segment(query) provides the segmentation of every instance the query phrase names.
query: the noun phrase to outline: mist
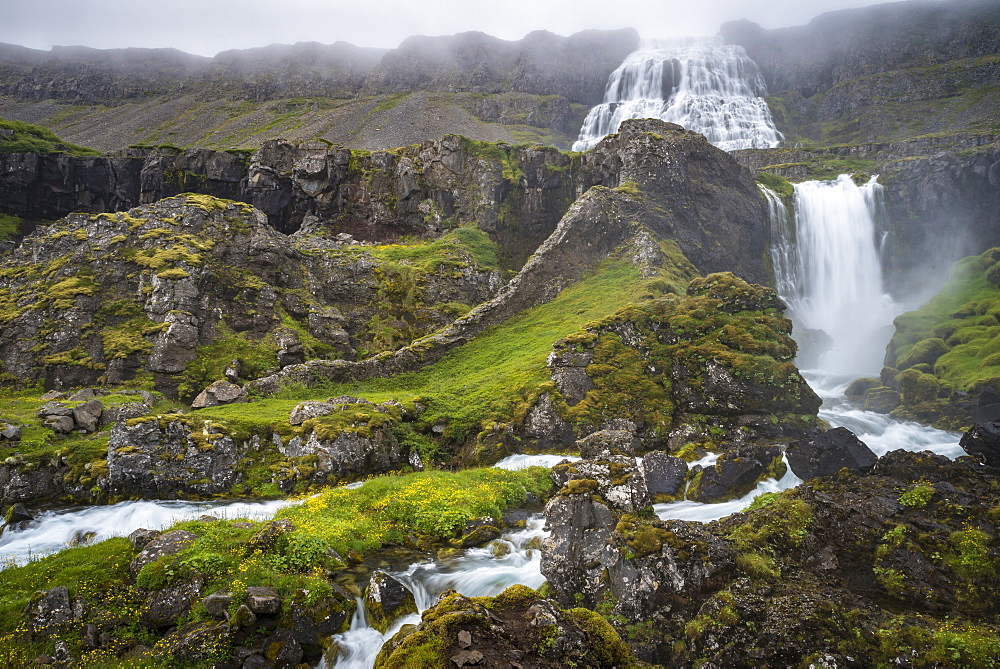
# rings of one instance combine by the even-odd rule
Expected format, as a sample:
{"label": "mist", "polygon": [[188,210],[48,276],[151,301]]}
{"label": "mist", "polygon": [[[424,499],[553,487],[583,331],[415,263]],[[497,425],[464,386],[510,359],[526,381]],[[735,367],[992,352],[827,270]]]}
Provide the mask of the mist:
{"label": "mist", "polygon": [[518,40],[531,31],[543,29],[565,36],[586,29],[610,29],[635,27],[644,38],[714,35],[725,20],[749,19],[767,28],[801,25],[823,12],[879,4],[872,0],[824,0],[816,3],[797,0],[705,0],[695,3],[685,0],[620,0],[614,4],[596,0],[510,0],[504,3],[479,3],[462,0],[424,0],[418,4],[404,0],[378,0],[364,4],[342,0],[239,0],[175,0],[167,4],[145,0],[4,0],[0,41],[48,51],[53,46],[177,48],[188,53],[211,56],[223,50],[249,48],[278,43],[346,41],[359,46],[393,48],[410,35],[444,35],[477,30],[506,40]]}

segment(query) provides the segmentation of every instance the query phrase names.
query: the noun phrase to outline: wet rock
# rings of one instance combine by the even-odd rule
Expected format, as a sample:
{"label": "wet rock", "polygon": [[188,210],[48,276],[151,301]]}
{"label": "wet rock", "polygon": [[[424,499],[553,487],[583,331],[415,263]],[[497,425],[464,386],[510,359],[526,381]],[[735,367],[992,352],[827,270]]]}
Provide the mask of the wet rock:
{"label": "wet rock", "polygon": [[688,470],[688,464],[682,459],[672,456],[662,451],[651,451],[644,455],[642,463],[642,470],[648,493],[654,502],[658,496],[675,496],[682,490]]}
{"label": "wet rock", "polygon": [[171,585],[165,588],[151,592],[146,598],[139,610],[139,623],[147,629],[155,630],[173,626],[190,608],[198,599],[202,583],[201,579],[193,579]]}
{"label": "wet rock", "polygon": [[132,544],[136,551],[140,552],[154,540],[163,534],[157,530],[151,530],[143,528],[138,528],[128,535],[128,539]]}
{"label": "wet rock", "polygon": [[1000,422],[991,422],[987,423],[977,423],[962,436],[959,444],[968,454],[977,459],[980,463],[995,467],[1000,467]]}
{"label": "wet rock", "polygon": [[870,389],[865,395],[864,406],[865,410],[880,413],[889,413],[894,409],[900,406],[902,402],[902,397],[899,392],[890,388],[882,386]]}
{"label": "wet rock", "polygon": [[74,617],[68,589],[64,586],[58,586],[50,590],[38,593],[31,599],[23,611],[26,621],[29,633],[34,636],[43,638],[64,632],[72,624]]}
{"label": "wet rock", "polygon": [[21,523],[34,520],[34,515],[22,504],[18,503],[11,506],[4,515],[4,528],[11,526],[16,526]]}
{"label": "wet rock", "polygon": [[862,471],[869,470],[876,462],[878,458],[869,447],[848,429],[839,426],[807,440],[802,440],[789,445],[786,451],[786,456],[793,473],[804,480],[832,474],[844,467]]}
{"label": "wet rock", "polygon": [[469,548],[483,545],[499,537],[501,533],[497,526],[497,522],[493,519],[488,517],[475,519],[467,522],[462,535],[456,542],[461,548]]}
{"label": "wet rock", "polygon": [[383,571],[379,570],[373,572],[370,582],[365,591],[364,605],[370,624],[377,629],[384,633],[396,619],[410,613],[416,613],[417,609],[413,595],[402,583]]}
{"label": "wet rock", "polygon": [[246,604],[253,613],[261,615],[274,615],[279,612],[281,605],[281,599],[278,593],[274,588],[261,586],[255,586],[246,588]]}
{"label": "wet rock", "polygon": [[247,395],[245,390],[241,387],[225,380],[219,380],[214,382],[202,391],[191,404],[193,409],[203,408],[235,403],[243,403],[247,402]]}
{"label": "wet rock", "polygon": [[754,488],[759,480],[771,474],[780,477],[784,472],[780,449],[776,447],[747,445],[739,447],[720,456],[714,465],[705,468],[695,476],[687,490],[687,498],[694,501],[705,502],[717,502],[742,496]]}
{"label": "wet rock", "polygon": [[156,561],[160,558],[169,555],[175,555],[189,546],[197,540],[197,535],[183,530],[172,530],[162,534],[147,544],[142,550],[130,563],[130,570],[133,574],[137,574],[146,565]]}

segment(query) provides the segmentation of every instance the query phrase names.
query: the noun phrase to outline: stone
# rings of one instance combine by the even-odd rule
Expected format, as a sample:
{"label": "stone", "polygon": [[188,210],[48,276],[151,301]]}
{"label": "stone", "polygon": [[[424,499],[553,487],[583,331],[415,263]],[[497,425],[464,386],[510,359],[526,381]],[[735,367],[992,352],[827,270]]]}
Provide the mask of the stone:
{"label": "stone", "polygon": [[151,542],[162,534],[162,532],[157,530],[151,530],[143,528],[138,528],[128,535],[128,539],[132,544],[136,551],[141,551]]}
{"label": "stone", "polygon": [[4,515],[4,527],[17,525],[23,522],[31,521],[35,519],[34,515],[21,503],[16,503],[11,506]]}
{"label": "stone", "polygon": [[76,426],[74,419],[70,416],[47,416],[42,422],[43,426],[47,427],[58,434],[68,434],[72,432]]}
{"label": "stone", "polygon": [[801,440],[789,445],[785,452],[788,462],[795,475],[804,480],[830,475],[845,467],[860,471],[867,471],[877,462],[878,458],[871,449],[852,432],[846,428],[838,427],[806,440]]}
{"label": "stone", "polygon": [[39,399],[46,401],[59,400],[66,399],[67,395],[66,393],[54,390],[50,390],[43,394]]}
{"label": "stone", "polygon": [[81,645],[86,650],[95,650],[101,646],[100,633],[98,627],[94,624],[86,624],[81,632]]}
{"label": "stone", "polygon": [[365,591],[364,605],[370,625],[384,633],[396,619],[408,614],[417,612],[416,604],[412,593],[407,587],[384,571],[377,570],[372,573],[370,582]]}
{"label": "stone", "polygon": [[223,620],[227,617],[229,607],[233,600],[233,596],[231,592],[227,590],[221,590],[213,593],[202,599],[201,604],[210,615],[217,619]]}
{"label": "stone", "polygon": [[296,405],[290,413],[289,422],[292,425],[300,425],[307,420],[317,417],[332,414],[336,407],[330,402],[310,401],[304,401]]}
{"label": "stone", "polygon": [[902,402],[902,395],[897,391],[887,387],[882,386],[870,389],[865,393],[864,409],[878,413],[889,413],[894,409],[900,406]]}
{"label": "stone", "polygon": [[219,380],[212,383],[199,394],[192,403],[192,408],[194,409],[210,407],[235,403],[243,403],[248,401],[246,391],[241,387],[225,380]]}
{"label": "stone", "polygon": [[631,432],[620,430],[601,430],[585,437],[577,442],[581,458],[595,460],[603,459],[613,455],[624,456],[634,456],[639,442]]}
{"label": "stone", "polygon": [[993,467],[1000,467],[1000,422],[976,423],[961,437],[959,444],[968,454],[983,464]]}
{"label": "stone", "polygon": [[217,621],[188,623],[169,632],[157,643],[157,654],[161,657],[169,657],[172,661],[182,665],[201,665],[215,659],[219,648],[227,646],[232,638],[232,631],[227,623]]}
{"label": "stone", "polygon": [[49,401],[36,411],[36,417],[44,420],[45,418],[55,416],[66,416],[70,417],[74,414],[72,408],[62,402],[54,401]]}
{"label": "stone", "polygon": [[25,616],[28,630],[32,635],[43,638],[66,631],[73,621],[73,613],[68,589],[64,586],[58,586],[50,590],[39,593],[29,601],[23,612]]}
{"label": "stone", "polygon": [[776,460],[780,459],[782,453],[778,447],[765,446],[743,445],[720,456],[714,465],[703,468],[701,472],[696,473],[687,491],[687,499],[700,502],[717,502],[740,497],[754,488],[759,481],[773,470]]}
{"label": "stone", "polygon": [[238,359],[233,359],[225,369],[223,374],[230,383],[238,384],[242,371],[242,362]]}
{"label": "stone", "polygon": [[19,426],[4,422],[0,422],[0,441],[13,442],[20,441],[22,433],[22,428]]}
{"label": "stone", "polygon": [[271,662],[280,667],[294,667],[301,662],[303,655],[302,647],[294,638],[288,630],[279,630],[265,641],[266,652],[265,657]]}
{"label": "stone", "polygon": [[144,566],[153,562],[164,556],[176,554],[188,547],[198,539],[197,535],[183,530],[172,530],[162,534],[146,545],[130,563],[130,571],[136,575]]}
{"label": "stone", "polygon": [[68,401],[81,402],[85,402],[98,397],[93,388],[84,388],[72,394],[68,397]]}
{"label": "stone", "polygon": [[645,454],[642,461],[642,471],[648,493],[654,500],[658,496],[675,496],[682,490],[688,470],[688,464],[682,459],[672,456],[662,451],[652,451]]}
{"label": "stone", "polygon": [[139,624],[147,629],[155,630],[173,626],[177,623],[181,616],[185,614],[198,599],[202,583],[201,579],[192,579],[174,584],[159,590],[152,591],[146,598],[139,610]]}
{"label": "stone", "polygon": [[265,552],[273,546],[279,537],[291,532],[295,529],[295,525],[290,521],[286,519],[269,521],[248,540],[247,547],[248,552],[256,551]]}
{"label": "stone", "polygon": [[462,535],[457,541],[458,545],[463,548],[468,548],[481,546],[493,540],[498,538],[501,534],[500,530],[496,527],[497,523],[494,519],[488,517],[475,519],[467,522]]}
{"label": "stone", "polygon": [[253,586],[246,589],[246,604],[253,613],[264,615],[274,615],[279,612],[281,604],[281,599],[278,593],[274,588],[261,586]]}
{"label": "stone", "polygon": [[256,626],[258,622],[257,617],[247,604],[241,604],[232,614],[226,616],[231,626],[239,628],[252,628]]}
{"label": "stone", "polygon": [[96,399],[92,399],[73,408],[73,417],[76,429],[88,433],[96,432],[104,408],[102,403]]}

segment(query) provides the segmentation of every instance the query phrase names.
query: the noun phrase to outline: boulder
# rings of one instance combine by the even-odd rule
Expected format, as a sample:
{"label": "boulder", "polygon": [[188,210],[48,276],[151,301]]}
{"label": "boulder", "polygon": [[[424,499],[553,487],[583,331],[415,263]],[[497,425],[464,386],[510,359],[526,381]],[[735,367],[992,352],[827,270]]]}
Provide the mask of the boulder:
{"label": "boulder", "polygon": [[73,418],[76,429],[87,433],[91,433],[97,430],[104,408],[102,403],[96,399],[90,399],[90,400],[78,405],[73,408]]}
{"label": "boulder", "polygon": [[981,463],[993,467],[1000,467],[1000,422],[976,423],[962,437],[959,444],[968,454],[976,459]]}
{"label": "boulder", "polygon": [[274,615],[278,613],[281,606],[281,599],[276,589],[270,587],[258,586],[246,588],[246,604],[251,611],[255,614],[264,615]]}
{"label": "boulder", "polygon": [[196,397],[191,406],[195,409],[222,405],[236,403],[244,403],[248,401],[246,392],[242,387],[225,380],[219,380],[214,382],[206,388]]}
{"label": "boulder", "polygon": [[46,637],[63,632],[72,624],[74,617],[68,589],[64,586],[58,586],[50,590],[37,593],[29,602],[23,612],[25,616],[28,630],[33,635],[39,637]]}
{"label": "boulder", "polygon": [[584,459],[597,460],[606,458],[610,456],[634,456],[639,443],[633,433],[622,430],[601,430],[585,437],[577,442],[580,452],[580,456]]}
{"label": "boulder", "polygon": [[0,442],[15,442],[20,441],[22,433],[22,427],[6,422],[0,422]]}
{"label": "boulder", "polygon": [[866,444],[859,439],[854,433],[844,427],[838,427],[811,438],[796,442],[788,446],[786,453],[789,465],[796,476],[805,480],[832,474],[844,467],[861,471],[869,470],[877,461],[877,457]]}
{"label": "boulder", "polygon": [[138,574],[143,567],[167,555],[175,555],[189,546],[197,540],[197,535],[183,530],[173,530],[162,534],[147,544],[133,559],[130,564],[130,571],[134,574]]}
{"label": "boulder", "polygon": [[247,549],[250,552],[256,551],[265,552],[271,548],[280,537],[295,530],[295,525],[290,521],[286,519],[269,521],[248,540]]}
{"label": "boulder", "polygon": [[217,659],[219,649],[228,646],[234,632],[227,623],[216,621],[188,623],[170,632],[158,642],[156,648],[159,657],[169,657],[172,661],[182,665],[201,665]]}
{"label": "boulder", "polygon": [[128,535],[128,539],[132,544],[136,551],[141,551],[158,537],[162,535],[161,531],[142,528],[138,528]]}
{"label": "boulder", "polygon": [[413,594],[407,587],[384,571],[377,570],[372,573],[370,582],[365,591],[364,606],[370,624],[381,632],[385,633],[395,620],[410,613],[416,613],[417,609]]}
{"label": "boulder", "polygon": [[759,481],[769,475],[778,477],[784,473],[780,448],[768,446],[744,445],[721,455],[716,463],[696,473],[687,491],[687,499],[700,502],[718,502],[740,497],[751,491]]}
{"label": "boulder", "polygon": [[43,426],[47,427],[57,434],[68,434],[72,432],[76,426],[72,416],[47,416],[42,422]]}
{"label": "boulder", "polygon": [[4,515],[4,528],[11,526],[16,526],[23,522],[34,520],[34,516],[22,503],[16,503],[11,506]]}
{"label": "boulder", "polygon": [[289,630],[281,629],[276,632],[267,639],[265,643],[266,652],[265,656],[275,667],[297,667],[301,661],[303,656],[302,647],[294,638]]}
{"label": "boulder", "polygon": [[335,410],[335,406],[331,403],[318,401],[304,401],[296,405],[291,412],[289,418],[290,425],[300,425],[307,420],[318,417],[331,414]]}
{"label": "boulder", "polygon": [[663,451],[652,451],[644,455],[642,462],[642,471],[649,496],[655,501],[658,496],[673,496],[682,491],[688,470],[688,464],[684,460],[670,455]]}
{"label": "boulder", "polygon": [[174,584],[162,589],[151,592],[146,598],[139,610],[139,624],[146,629],[155,630],[170,627],[176,624],[181,616],[185,614],[198,599],[202,583],[202,579],[193,579]]}
{"label": "boulder", "polygon": [[499,537],[501,533],[497,527],[497,523],[494,519],[486,517],[487,518],[478,518],[467,522],[462,535],[456,542],[462,548],[469,548],[483,545]]}
{"label": "boulder", "polygon": [[221,590],[213,593],[204,598],[201,603],[207,612],[215,618],[222,620],[227,618],[229,607],[233,600],[233,594],[227,590]]}

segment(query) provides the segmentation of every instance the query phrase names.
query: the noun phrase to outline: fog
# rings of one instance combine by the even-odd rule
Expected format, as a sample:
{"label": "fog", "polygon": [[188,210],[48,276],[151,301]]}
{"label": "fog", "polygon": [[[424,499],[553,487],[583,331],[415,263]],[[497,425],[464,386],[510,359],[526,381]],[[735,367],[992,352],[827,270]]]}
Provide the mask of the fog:
{"label": "fog", "polygon": [[582,30],[635,27],[644,38],[714,35],[724,21],[745,18],[770,28],[802,24],[827,11],[878,4],[877,0],[623,0],[608,2],[593,0],[509,0],[500,3],[463,0],[373,0],[366,2],[335,0],[175,0],[166,3],[149,0],[0,0],[0,41],[46,50],[55,45],[80,45],[98,48],[145,47],[172,47],[194,54],[211,56],[222,50],[307,41],[326,43],[345,41],[361,46],[392,48],[411,35],[443,35],[475,30],[513,41],[538,28],[565,35]]}

